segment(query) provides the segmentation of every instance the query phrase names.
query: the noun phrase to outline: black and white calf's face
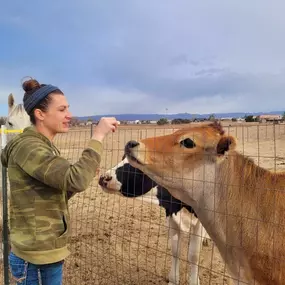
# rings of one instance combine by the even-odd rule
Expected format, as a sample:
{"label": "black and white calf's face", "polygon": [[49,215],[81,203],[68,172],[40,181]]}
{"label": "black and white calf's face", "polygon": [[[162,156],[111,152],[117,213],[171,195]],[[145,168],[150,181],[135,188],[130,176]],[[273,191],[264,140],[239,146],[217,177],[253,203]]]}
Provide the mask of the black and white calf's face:
{"label": "black and white calf's face", "polygon": [[103,176],[102,174],[99,180],[99,184],[104,191],[108,193],[115,194],[120,194],[126,197],[138,197],[143,195],[150,191],[154,187],[158,185],[141,171],[139,169],[135,168],[129,164],[128,158],[123,158],[123,160],[117,165],[111,169],[107,171]]}

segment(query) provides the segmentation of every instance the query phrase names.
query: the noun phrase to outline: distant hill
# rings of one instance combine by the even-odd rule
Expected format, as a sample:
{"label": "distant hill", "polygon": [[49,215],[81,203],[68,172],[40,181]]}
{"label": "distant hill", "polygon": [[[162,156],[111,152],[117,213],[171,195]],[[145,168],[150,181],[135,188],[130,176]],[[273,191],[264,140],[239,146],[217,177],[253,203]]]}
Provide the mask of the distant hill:
{"label": "distant hill", "polygon": [[219,119],[220,118],[236,118],[243,117],[249,115],[257,116],[263,114],[272,114],[281,115],[285,112],[283,111],[274,111],[270,112],[252,112],[244,113],[240,112],[232,113],[220,113],[198,114],[183,113],[171,114],[118,114],[107,114],[103,115],[83,116],[78,116],[76,117],[80,120],[86,120],[91,119],[96,121],[100,119],[101,117],[106,116],[113,116],[117,118],[117,120],[123,121],[125,120],[129,121],[142,120],[158,120],[161,118],[173,119],[177,118],[186,119],[191,119],[198,118],[200,119],[207,118],[211,115],[214,114],[215,118]]}

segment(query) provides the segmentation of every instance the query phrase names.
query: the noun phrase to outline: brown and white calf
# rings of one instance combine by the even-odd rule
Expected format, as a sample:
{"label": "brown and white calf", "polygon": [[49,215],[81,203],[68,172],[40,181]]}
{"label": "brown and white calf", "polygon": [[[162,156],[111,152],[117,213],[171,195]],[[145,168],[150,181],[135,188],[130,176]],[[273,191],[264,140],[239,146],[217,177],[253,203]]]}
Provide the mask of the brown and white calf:
{"label": "brown and white calf", "polygon": [[138,168],[155,181],[167,189],[175,197],[193,208],[208,233],[219,250],[231,275],[234,284],[280,285],[285,283],[285,172],[276,173],[263,168],[256,165],[253,160],[236,151],[236,141],[234,137],[225,135],[221,125],[217,123],[196,125],[179,130],[172,134],[159,137],[147,138],[140,141],[131,141],[126,144],[125,151],[129,161],[134,167]]}
{"label": "brown and white calf", "polygon": [[172,253],[171,268],[168,278],[169,278],[169,284],[179,284],[179,260],[181,240],[181,235],[184,233],[191,233],[190,242],[188,250],[188,260],[191,265],[191,271],[188,284],[195,285],[199,284],[198,266],[200,253],[202,246],[202,240],[205,245],[208,236],[197,217],[191,206],[185,204],[173,197],[166,188],[159,185],[138,169],[137,169],[130,165],[128,159],[123,157],[123,160],[117,165],[102,175],[99,180],[99,184],[102,188],[105,191],[112,194],[118,194],[127,197],[137,199],[155,204],[161,206],[165,211],[167,223],[171,240],[171,249]]}

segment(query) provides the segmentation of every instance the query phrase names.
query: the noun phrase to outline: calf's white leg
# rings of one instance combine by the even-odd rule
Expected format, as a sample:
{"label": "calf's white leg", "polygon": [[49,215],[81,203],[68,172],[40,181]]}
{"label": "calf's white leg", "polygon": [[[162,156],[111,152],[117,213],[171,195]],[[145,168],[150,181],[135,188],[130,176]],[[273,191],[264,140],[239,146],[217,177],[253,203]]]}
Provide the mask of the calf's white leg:
{"label": "calf's white leg", "polygon": [[200,254],[202,247],[203,237],[204,239],[203,231],[203,227],[199,220],[197,219],[196,218],[196,223],[193,228],[193,234],[191,229],[190,239],[190,243],[188,251],[188,261],[190,264],[191,270],[190,268],[190,273],[189,284],[194,285],[198,285],[200,284],[199,275],[199,266]]}
{"label": "calf's white leg", "polygon": [[168,285],[178,285],[179,283],[179,271],[180,267],[179,260],[180,252],[181,238],[179,228],[177,223],[174,218],[171,216],[167,218],[168,222],[170,236],[171,242],[171,250],[172,254],[171,263],[171,269],[169,275],[169,280]]}

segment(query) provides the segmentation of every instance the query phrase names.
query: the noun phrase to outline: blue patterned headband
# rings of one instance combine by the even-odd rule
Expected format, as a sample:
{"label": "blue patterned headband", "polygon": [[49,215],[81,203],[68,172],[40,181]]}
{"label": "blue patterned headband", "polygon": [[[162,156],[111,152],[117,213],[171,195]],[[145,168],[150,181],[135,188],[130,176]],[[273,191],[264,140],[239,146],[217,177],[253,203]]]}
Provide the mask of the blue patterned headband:
{"label": "blue patterned headband", "polygon": [[32,94],[28,97],[26,101],[24,101],[24,107],[27,113],[30,114],[30,113],[37,104],[49,94],[54,91],[59,89],[58,87],[51,85],[45,85],[38,89]]}

